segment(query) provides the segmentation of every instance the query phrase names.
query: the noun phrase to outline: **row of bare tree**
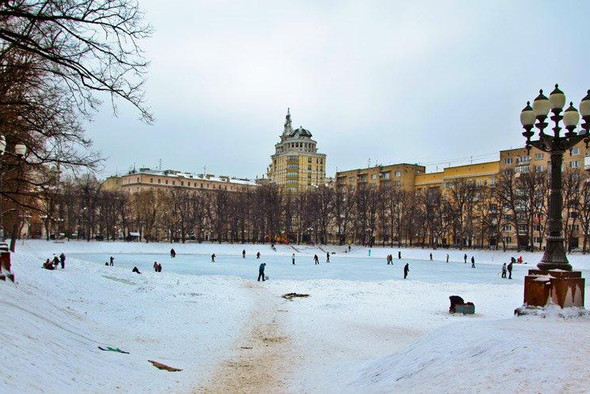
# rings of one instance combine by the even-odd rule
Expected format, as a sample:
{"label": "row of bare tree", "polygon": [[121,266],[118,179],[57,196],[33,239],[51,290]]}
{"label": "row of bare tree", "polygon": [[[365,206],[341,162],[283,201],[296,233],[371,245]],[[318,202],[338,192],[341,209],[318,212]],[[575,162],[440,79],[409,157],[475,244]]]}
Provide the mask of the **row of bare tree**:
{"label": "row of bare tree", "polygon": [[[220,242],[273,242],[356,243],[368,245],[421,245],[433,247],[448,245],[459,247],[513,247],[529,249],[542,248],[547,219],[547,174],[543,172],[522,173],[506,170],[499,175],[493,184],[479,184],[473,180],[461,179],[447,183],[443,189],[433,188],[410,192],[388,185],[378,187],[334,188],[322,186],[300,194],[283,193],[276,186],[266,185],[244,192],[230,192],[223,190],[196,191],[178,187],[164,190],[146,190],[132,194],[102,190],[99,182],[90,177],[64,182],[44,196],[47,234],[58,225],[67,236],[113,239],[137,234],[146,241],[175,240],[210,240]],[[577,246],[573,241],[583,237],[583,251],[587,249],[590,220],[590,183],[587,173],[575,169],[564,171],[564,199],[563,226],[567,244]]]}
{"label": "row of bare tree", "polygon": [[[150,27],[144,23],[137,2],[133,0],[0,0],[0,133],[7,139],[6,153],[0,157],[1,201],[0,220],[13,223],[11,230],[13,241],[22,221],[17,220],[28,210],[36,209],[34,195],[54,185],[55,171],[68,170],[77,171],[95,168],[100,161],[99,155],[91,150],[91,141],[84,135],[83,122],[90,119],[104,99],[109,99],[116,114],[118,102],[127,102],[137,109],[144,121],[150,122],[152,117],[145,104],[143,89],[147,64],[138,43],[150,34]],[[15,157],[10,154],[18,143],[24,143],[29,150],[24,157]]]}

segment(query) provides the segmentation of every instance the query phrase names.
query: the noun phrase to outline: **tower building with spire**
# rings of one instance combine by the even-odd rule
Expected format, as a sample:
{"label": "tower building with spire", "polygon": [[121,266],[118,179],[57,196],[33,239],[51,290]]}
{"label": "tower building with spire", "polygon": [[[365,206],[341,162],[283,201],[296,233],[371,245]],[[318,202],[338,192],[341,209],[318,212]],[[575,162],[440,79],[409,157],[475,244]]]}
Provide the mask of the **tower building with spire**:
{"label": "tower building with spire", "polygon": [[293,130],[290,112],[288,108],[283,132],[280,136],[280,141],[275,146],[275,153],[271,157],[271,163],[268,168],[267,175],[271,182],[285,188],[289,192],[298,192],[307,190],[318,186],[325,183],[326,175],[326,155],[317,151],[317,142],[313,140],[311,132],[301,127]]}

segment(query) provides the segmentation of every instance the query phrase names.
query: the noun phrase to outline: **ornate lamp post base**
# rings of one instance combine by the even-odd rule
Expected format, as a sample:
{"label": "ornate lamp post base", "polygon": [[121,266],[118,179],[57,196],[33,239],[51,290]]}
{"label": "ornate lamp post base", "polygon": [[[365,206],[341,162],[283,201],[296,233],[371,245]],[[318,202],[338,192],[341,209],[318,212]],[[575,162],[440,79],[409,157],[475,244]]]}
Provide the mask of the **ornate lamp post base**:
{"label": "ornate lamp post base", "polygon": [[584,308],[584,300],[585,280],[582,276],[580,271],[544,270],[536,269],[531,269],[525,278],[524,289],[524,303],[522,307],[515,309],[515,314],[520,315],[530,314],[542,308],[552,305],[557,305],[562,308],[575,307]]}

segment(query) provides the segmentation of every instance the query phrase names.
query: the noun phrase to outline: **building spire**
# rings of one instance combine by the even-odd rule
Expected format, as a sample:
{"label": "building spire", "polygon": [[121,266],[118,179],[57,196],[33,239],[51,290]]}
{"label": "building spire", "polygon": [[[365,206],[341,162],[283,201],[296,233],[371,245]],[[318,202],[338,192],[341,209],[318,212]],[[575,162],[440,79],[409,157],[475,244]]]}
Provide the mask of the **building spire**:
{"label": "building spire", "polygon": [[290,108],[288,108],[286,119],[284,126],[284,130],[283,135],[288,135],[292,133],[291,117],[290,112]]}

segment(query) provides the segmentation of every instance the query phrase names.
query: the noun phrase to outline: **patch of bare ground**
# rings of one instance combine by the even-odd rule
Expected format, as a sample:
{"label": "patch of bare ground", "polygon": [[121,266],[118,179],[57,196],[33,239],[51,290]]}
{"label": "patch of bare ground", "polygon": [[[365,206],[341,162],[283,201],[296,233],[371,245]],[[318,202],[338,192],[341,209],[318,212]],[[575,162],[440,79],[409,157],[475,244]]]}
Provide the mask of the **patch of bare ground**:
{"label": "patch of bare ground", "polygon": [[259,307],[252,313],[241,337],[234,346],[233,355],[219,365],[212,379],[207,385],[197,388],[198,393],[285,393],[289,391],[288,384],[291,374],[296,368],[299,358],[295,355],[292,340],[285,334],[280,322],[285,314],[285,309],[281,309],[281,298],[269,296],[266,290],[261,285],[248,283],[244,286],[252,291]]}

